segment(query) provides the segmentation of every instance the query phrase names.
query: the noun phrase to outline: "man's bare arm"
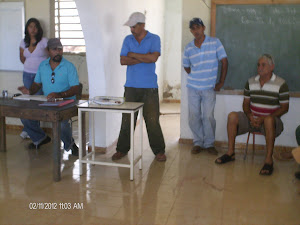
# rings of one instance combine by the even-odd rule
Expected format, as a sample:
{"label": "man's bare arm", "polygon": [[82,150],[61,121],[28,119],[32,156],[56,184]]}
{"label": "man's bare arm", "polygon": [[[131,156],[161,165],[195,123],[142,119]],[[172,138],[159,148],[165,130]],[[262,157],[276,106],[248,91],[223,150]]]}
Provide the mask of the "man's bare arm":
{"label": "man's bare arm", "polygon": [[280,108],[279,108],[274,112],[270,115],[276,117],[281,117],[283,115],[288,112],[289,108],[289,103],[282,103],[281,105],[280,103]]}
{"label": "man's bare arm", "polygon": [[120,64],[123,65],[134,65],[142,62],[140,62],[140,61],[134,58],[126,56],[121,56],[120,59]]}
{"label": "man's bare arm", "polygon": [[244,98],[243,103],[243,110],[246,115],[251,122],[251,118],[253,115],[250,109],[250,98]]}
{"label": "man's bare arm", "polygon": [[145,54],[141,54],[137,53],[129,52],[127,56],[135,59],[141,62],[146,63],[155,63],[158,59],[158,58],[160,55],[160,53],[158,52],[149,53]]}
{"label": "man's bare arm", "polygon": [[80,89],[79,85],[75,85],[75,86],[70,87],[70,89],[66,91],[62,92],[54,92],[50,93],[47,97],[47,99],[52,100],[50,99],[60,98],[64,98],[71,97],[78,94],[79,93],[79,89]]}
{"label": "man's bare arm", "polygon": [[222,65],[221,70],[221,74],[219,82],[215,85],[215,91],[218,91],[223,87],[227,73],[228,67],[228,62],[227,58],[223,58],[221,61]]}
{"label": "man's bare arm", "polygon": [[34,82],[33,83],[30,88],[29,90],[24,86],[22,86],[18,87],[18,91],[19,90],[24,94],[28,94],[32,95],[36,93],[41,89],[42,85],[42,84]]}

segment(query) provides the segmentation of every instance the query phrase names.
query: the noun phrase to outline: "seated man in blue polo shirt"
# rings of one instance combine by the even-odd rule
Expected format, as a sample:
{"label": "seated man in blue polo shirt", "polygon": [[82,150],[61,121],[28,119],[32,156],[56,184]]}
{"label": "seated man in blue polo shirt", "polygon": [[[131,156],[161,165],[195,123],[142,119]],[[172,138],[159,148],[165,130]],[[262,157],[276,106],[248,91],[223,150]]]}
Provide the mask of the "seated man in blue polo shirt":
{"label": "seated man in blue polo shirt", "polygon": [[[159,104],[157,78],[155,71],[155,64],[160,54],[160,37],[145,30],[145,15],[139,12],[134,12],[130,17],[128,21],[123,25],[129,26],[132,34],[127,36],[124,41],[122,46],[120,59],[121,65],[127,65],[127,70],[124,96],[127,102],[144,102],[143,114],[146,125],[150,145],[157,161],[166,161],[165,150],[165,143],[159,121]],[[117,152],[112,157],[113,161],[120,159],[126,155],[130,148],[130,116],[127,114],[123,114],[121,128],[117,145]],[[134,123],[136,123],[137,115],[136,113]]]}
{"label": "seated man in blue polo shirt", "polygon": [[[77,71],[74,65],[70,62],[63,58],[63,47],[59,39],[53,38],[48,41],[47,47],[50,57],[42,62],[40,65],[33,83],[29,90],[22,86],[18,88],[23,94],[34,94],[42,88],[44,94],[48,100],[59,98],[75,99],[76,94],[79,92],[79,81]],[[23,120],[28,126],[28,134],[33,142],[28,145],[28,149],[38,149],[41,145],[49,143],[51,140],[40,127],[39,121],[33,120]],[[61,139],[64,144],[64,149],[67,151],[72,150],[72,155],[78,156],[78,149],[72,137],[72,131],[68,120],[61,121]]]}

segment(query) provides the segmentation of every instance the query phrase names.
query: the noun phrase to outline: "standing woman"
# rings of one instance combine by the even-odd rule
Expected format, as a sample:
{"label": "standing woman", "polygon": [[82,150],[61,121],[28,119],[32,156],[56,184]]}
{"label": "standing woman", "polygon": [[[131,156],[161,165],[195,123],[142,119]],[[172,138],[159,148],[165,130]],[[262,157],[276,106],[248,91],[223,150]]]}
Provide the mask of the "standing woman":
{"label": "standing woman", "polygon": [[[48,42],[47,38],[43,37],[43,30],[41,26],[39,21],[35,18],[30,18],[27,22],[25,26],[25,38],[21,41],[20,46],[20,61],[24,64],[23,77],[23,81],[25,88],[29,89],[34,81],[35,76],[39,66],[41,62],[48,58],[47,43]],[[20,136],[24,139],[29,137],[26,131],[27,128],[24,126],[23,130]],[[39,95],[43,95],[42,90],[40,90],[35,94]],[[22,119],[21,120],[23,123]]]}

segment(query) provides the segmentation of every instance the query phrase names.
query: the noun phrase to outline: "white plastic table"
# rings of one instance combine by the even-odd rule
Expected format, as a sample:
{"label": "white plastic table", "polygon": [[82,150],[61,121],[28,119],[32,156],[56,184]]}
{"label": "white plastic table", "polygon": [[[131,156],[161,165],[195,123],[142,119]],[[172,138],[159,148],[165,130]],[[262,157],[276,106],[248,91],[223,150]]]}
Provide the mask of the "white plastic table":
{"label": "white plastic table", "polygon": [[[134,165],[139,161],[139,169],[142,169],[143,142],[143,107],[144,103],[132,102],[126,102],[121,105],[116,106],[114,105],[102,105],[96,104],[91,101],[86,101],[77,105],[78,109],[78,124],[79,146],[79,163],[80,175],[82,175],[82,163],[110,166],[123,167],[130,168],[130,180],[134,180]],[[131,127],[130,132],[130,143],[129,158],[130,164],[119,163],[115,162],[107,162],[99,161],[95,160],[95,135],[94,114],[95,112],[118,113],[128,113],[131,115],[130,124]],[[134,157],[135,150],[134,147],[134,113],[139,111],[140,119],[139,118],[140,134],[140,149],[138,157]],[[91,121],[92,128],[91,126],[92,152],[86,154],[86,150],[85,148],[86,144],[85,133],[85,113],[90,112]]]}

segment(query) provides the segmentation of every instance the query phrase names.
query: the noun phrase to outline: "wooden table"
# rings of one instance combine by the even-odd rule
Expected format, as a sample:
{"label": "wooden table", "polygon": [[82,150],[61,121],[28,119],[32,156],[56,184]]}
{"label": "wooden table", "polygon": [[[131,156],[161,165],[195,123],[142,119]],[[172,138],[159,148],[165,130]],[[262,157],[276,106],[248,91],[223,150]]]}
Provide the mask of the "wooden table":
{"label": "wooden table", "polygon": [[[133,171],[134,169],[134,165],[139,161],[139,169],[142,169],[143,142],[143,127],[142,129],[143,121],[143,107],[144,103],[134,102],[126,102],[121,105],[102,105],[96,104],[91,101],[87,101],[78,105],[78,125],[79,147],[79,163],[80,175],[82,175],[82,163],[110,166],[123,167],[130,168],[130,180],[133,180],[134,175]],[[130,163],[128,164],[121,163],[115,162],[103,162],[95,160],[95,139],[94,114],[95,112],[118,113],[127,113],[131,115],[130,124],[130,148],[129,152],[130,156],[129,159]],[[138,157],[134,158],[134,115],[138,110],[140,118],[139,120],[140,132],[140,149]],[[86,131],[85,124],[85,113],[90,112],[91,127],[92,151],[86,154],[86,144],[85,135]]]}
{"label": "wooden table", "polygon": [[6,126],[5,117],[14,117],[18,118],[44,121],[52,123],[53,135],[53,140],[52,138],[53,146],[53,180],[57,182],[61,180],[61,168],[60,131],[60,124],[62,120],[70,119],[72,117],[77,116],[78,111],[76,104],[79,102],[75,101],[75,102],[62,107],[44,107],[37,105],[42,102],[36,101],[26,101],[14,100],[10,98],[0,98],[0,152],[6,152]]}

